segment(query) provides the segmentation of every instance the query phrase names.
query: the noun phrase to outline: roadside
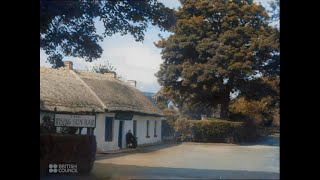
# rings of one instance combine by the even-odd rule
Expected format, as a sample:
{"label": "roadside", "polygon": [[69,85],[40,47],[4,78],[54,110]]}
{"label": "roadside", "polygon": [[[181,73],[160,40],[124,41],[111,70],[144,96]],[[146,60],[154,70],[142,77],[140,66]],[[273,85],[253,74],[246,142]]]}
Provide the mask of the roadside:
{"label": "roadside", "polygon": [[190,142],[186,143],[174,144],[168,145],[166,144],[141,148],[135,151],[126,153],[105,155],[96,160],[92,173],[98,177],[111,177],[115,179],[119,177],[138,178],[156,178],[160,179],[177,178],[194,178],[198,179],[205,178],[215,179],[223,178],[228,179],[232,178],[241,179],[279,179],[279,146],[265,145],[242,145],[215,143],[197,143]]}
{"label": "roadside", "polygon": [[98,154],[91,174],[87,176],[55,176],[40,178],[44,180],[58,179],[69,180],[82,180],[86,179],[90,180],[105,179],[203,179],[201,178],[210,179],[279,179],[279,144],[274,143],[278,139],[277,135],[271,144],[267,138],[268,143],[262,142],[259,144],[242,145],[219,143],[196,143],[192,142],[176,143],[166,143],[150,146],[141,146],[136,149],[123,150],[116,153],[104,154]]}

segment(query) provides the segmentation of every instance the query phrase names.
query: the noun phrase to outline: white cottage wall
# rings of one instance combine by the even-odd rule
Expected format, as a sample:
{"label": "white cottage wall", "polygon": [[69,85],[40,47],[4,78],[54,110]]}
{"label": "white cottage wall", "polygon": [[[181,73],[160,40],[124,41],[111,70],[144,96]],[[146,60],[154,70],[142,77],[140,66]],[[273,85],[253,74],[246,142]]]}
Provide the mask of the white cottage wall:
{"label": "white cottage wall", "polygon": [[[117,150],[119,149],[118,144],[118,135],[119,125],[119,121],[114,119],[115,113],[103,113],[105,114],[101,114],[97,115],[96,124],[97,122],[96,127],[94,131],[94,135],[96,136],[97,146],[97,151],[104,151]],[[105,118],[107,117],[113,117],[113,134],[112,141],[105,141]]]}
{"label": "white cottage wall", "polygon": [[123,120],[124,123],[123,126],[122,142],[122,147],[125,148],[126,148],[126,135],[129,130],[131,130],[132,134],[133,132],[133,121],[131,120]]}
{"label": "white cottage wall", "polygon": [[[133,134],[133,120],[135,120],[137,121],[136,134],[138,138],[138,146],[140,145],[151,144],[161,142],[161,131],[162,121],[160,117],[135,115],[132,120],[124,120],[122,140],[123,148],[125,148],[126,142],[125,136],[129,129]],[[96,115],[96,127],[94,131],[94,135],[96,136],[97,148],[98,151],[104,151],[117,150],[119,149],[118,145],[119,125],[120,120],[115,120],[115,113],[100,113]],[[106,117],[113,117],[113,136],[112,141],[105,141],[105,121]],[[45,112],[40,112],[40,122],[45,115],[49,115],[53,118],[55,113]],[[146,137],[147,133],[147,120],[149,120],[149,138]],[[157,128],[156,133],[157,137],[154,136],[154,131],[155,121],[157,121]],[[86,134],[86,128],[84,128],[81,134]]]}
{"label": "white cottage wall", "polygon": [[[161,118],[159,117],[152,116],[148,116],[134,115],[133,120],[137,120],[137,132],[138,142],[138,146],[140,145],[156,143],[161,142]],[[156,120],[157,122],[157,129],[156,133],[157,137],[154,137],[154,126]],[[147,120],[149,120],[149,138],[145,137],[147,136]]]}

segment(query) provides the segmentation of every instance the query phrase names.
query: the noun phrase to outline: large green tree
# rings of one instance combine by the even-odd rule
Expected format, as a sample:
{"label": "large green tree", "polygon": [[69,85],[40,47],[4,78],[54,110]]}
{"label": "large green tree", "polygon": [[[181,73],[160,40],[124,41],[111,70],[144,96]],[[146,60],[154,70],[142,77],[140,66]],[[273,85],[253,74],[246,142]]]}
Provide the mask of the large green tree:
{"label": "large green tree", "polygon": [[280,108],[280,77],[279,76],[275,77],[269,78],[264,77],[254,80],[250,82],[250,86],[247,88],[242,90],[241,94],[235,99],[230,103],[230,108],[232,115],[236,116],[240,115],[245,118],[253,120],[257,125],[268,126],[280,126],[280,120],[279,116]]}
{"label": "large green tree", "polygon": [[[100,57],[103,51],[99,44],[103,39],[103,37],[110,36],[116,33],[120,33],[121,35],[130,34],[138,41],[142,41],[144,37],[144,32],[148,25],[158,25],[162,30],[169,29],[174,22],[173,10],[166,7],[161,3],[156,0],[140,0],[116,1],[112,0],[96,1],[97,0],[85,1],[81,0],[67,1],[40,0],[40,49],[44,50],[48,57],[48,61],[55,67],[63,66],[62,60],[64,56],[69,56],[83,58],[87,61],[91,61]],[[103,34],[98,34],[95,25],[95,20],[101,21],[104,26],[104,30]]]}
{"label": "large green tree", "polygon": [[270,26],[270,18],[263,7],[250,1],[238,0],[203,0],[199,1],[191,0],[182,0],[182,6],[176,13],[177,22],[175,26],[172,30],[172,35],[165,39],[163,38],[155,45],[162,49],[162,59],[164,60],[157,75],[159,83],[164,87],[164,92],[181,107],[186,103],[192,105],[201,104],[201,105],[215,110],[220,109],[216,114],[222,118],[227,118],[229,114],[229,109],[230,95],[235,92],[243,93],[248,89],[254,90],[251,86],[251,81],[257,81],[261,77],[270,77],[278,76],[280,71],[279,46],[279,30]]}

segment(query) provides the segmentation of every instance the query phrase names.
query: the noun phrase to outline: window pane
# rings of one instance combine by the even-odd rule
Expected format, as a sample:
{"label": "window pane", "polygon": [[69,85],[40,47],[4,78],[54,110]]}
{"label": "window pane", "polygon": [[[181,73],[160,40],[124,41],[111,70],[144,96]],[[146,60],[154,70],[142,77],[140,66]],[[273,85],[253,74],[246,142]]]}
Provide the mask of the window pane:
{"label": "window pane", "polygon": [[147,120],[147,136],[149,136],[149,120]]}
{"label": "window pane", "polygon": [[113,137],[113,118],[111,117],[106,117],[105,122],[105,141],[112,141]]}
{"label": "window pane", "polygon": [[137,121],[136,120],[133,120],[133,135],[136,136],[138,135],[136,135]]}

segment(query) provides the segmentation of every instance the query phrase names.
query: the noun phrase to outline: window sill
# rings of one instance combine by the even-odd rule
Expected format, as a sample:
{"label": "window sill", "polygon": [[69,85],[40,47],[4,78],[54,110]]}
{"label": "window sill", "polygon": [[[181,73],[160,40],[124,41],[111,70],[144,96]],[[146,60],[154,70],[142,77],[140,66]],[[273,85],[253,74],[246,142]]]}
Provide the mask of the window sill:
{"label": "window sill", "polygon": [[157,135],[154,135],[154,137],[157,137]]}
{"label": "window sill", "polygon": [[150,136],[146,136],[146,138],[150,138]]}

